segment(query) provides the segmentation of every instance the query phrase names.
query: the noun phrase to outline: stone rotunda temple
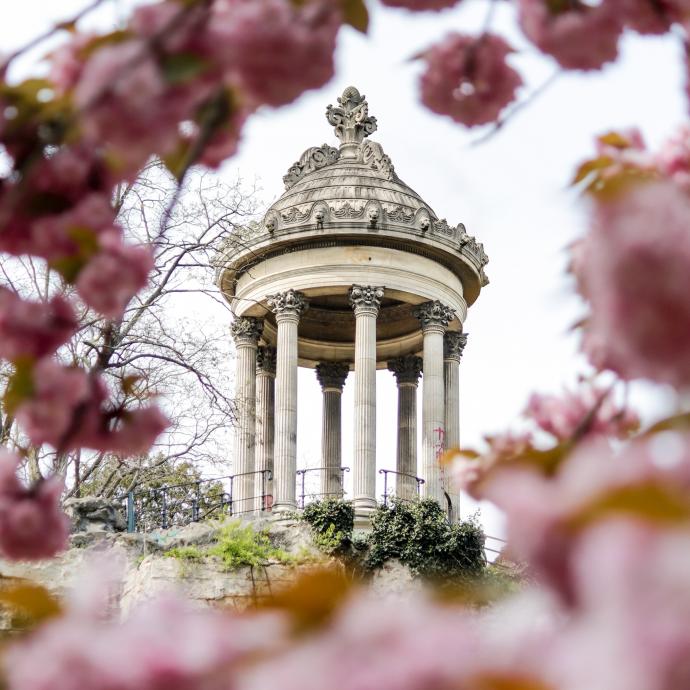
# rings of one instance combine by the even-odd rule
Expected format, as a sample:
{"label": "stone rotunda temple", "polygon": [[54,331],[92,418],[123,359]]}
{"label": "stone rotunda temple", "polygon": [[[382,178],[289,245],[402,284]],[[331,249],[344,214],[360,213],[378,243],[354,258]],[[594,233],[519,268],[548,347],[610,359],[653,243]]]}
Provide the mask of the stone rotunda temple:
{"label": "stone rotunda temple", "polygon": [[[272,493],[274,512],[297,508],[296,445],[298,404],[297,368],[313,368],[323,391],[321,494],[342,496],[341,393],[347,376],[354,378],[354,452],[346,461],[352,471],[354,507],[359,520],[366,518],[376,506],[376,369],[389,369],[396,378],[399,395],[395,494],[412,499],[418,490],[452,510],[439,459],[444,450],[459,444],[459,362],[467,339],[462,327],[468,310],[488,281],[483,269],[488,261],[482,245],[460,225],[451,226],[401,180],[381,145],[368,138],[377,130],[377,119],[368,114],[368,103],[355,87],[349,87],[325,113],[340,143],[338,148],[325,144],[307,149],[284,175],[285,191],[259,222],[229,237],[218,271],[217,282],[235,317],[231,328],[237,351],[236,389],[238,416],[234,448],[235,505],[261,508],[260,494]],[[417,387],[422,376],[422,453],[417,457]],[[272,486],[267,490],[265,481],[272,476]]]}

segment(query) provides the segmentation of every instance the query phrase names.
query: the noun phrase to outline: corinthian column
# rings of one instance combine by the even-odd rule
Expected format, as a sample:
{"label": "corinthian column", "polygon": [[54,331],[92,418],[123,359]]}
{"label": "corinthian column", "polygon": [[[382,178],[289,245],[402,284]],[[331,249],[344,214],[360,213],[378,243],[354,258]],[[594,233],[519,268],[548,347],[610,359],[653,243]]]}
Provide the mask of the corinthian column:
{"label": "corinthian column", "polygon": [[417,492],[417,483],[415,479],[417,471],[417,390],[418,382],[422,369],[422,358],[412,355],[408,355],[388,362],[388,368],[395,375],[398,391],[398,422],[397,445],[396,480],[396,495],[401,498],[408,499],[416,498]]}
{"label": "corinthian column", "polygon": [[[462,354],[467,341],[467,333],[447,332],[444,336],[444,372],[445,410],[445,450],[459,447],[460,443],[459,416],[459,366]],[[459,509],[460,505],[460,494],[444,481],[444,488],[451,497],[453,508],[452,522],[457,522],[460,517]]]}
{"label": "corinthian column", "polygon": [[321,495],[340,498],[343,494],[341,465],[342,461],[341,420],[341,399],[345,380],[349,372],[349,367],[348,363],[332,362],[322,362],[316,366],[316,374],[323,392],[321,464],[324,469],[321,472]]}
{"label": "corinthian column", "polygon": [[356,322],[355,337],[354,450],[353,475],[354,501],[356,517],[367,518],[376,506],[376,321],[384,291],[383,287],[353,285],[349,291],[350,303],[354,310]]}
{"label": "corinthian column", "polygon": [[423,334],[423,425],[422,448],[422,468],[421,473],[426,483],[422,486],[424,496],[434,498],[445,510],[447,506],[441,479],[440,458],[444,450],[445,438],[444,386],[443,337],[449,322],[454,316],[454,311],[437,300],[421,304],[414,312],[420,321]]}
{"label": "corinthian column", "polygon": [[256,466],[258,486],[257,497],[257,509],[264,510],[270,507],[272,492],[272,475],[274,467],[274,417],[276,358],[276,350],[272,346],[258,347],[256,374],[257,397],[256,432]]}
{"label": "corinthian column", "polygon": [[277,512],[296,509],[295,487],[296,481],[297,390],[298,323],[301,313],[306,309],[307,303],[302,293],[292,290],[267,296],[268,304],[276,316],[277,328],[277,351],[275,397],[275,413],[274,478],[273,482],[274,496],[273,509]]}
{"label": "corinthian column", "polygon": [[231,324],[231,332],[236,348],[236,366],[235,389],[237,416],[234,443],[233,474],[238,475],[233,484],[233,512],[246,512],[254,509],[255,483],[255,438],[256,374],[255,375],[258,340],[263,330],[263,321],[250,317],[239,317]]}

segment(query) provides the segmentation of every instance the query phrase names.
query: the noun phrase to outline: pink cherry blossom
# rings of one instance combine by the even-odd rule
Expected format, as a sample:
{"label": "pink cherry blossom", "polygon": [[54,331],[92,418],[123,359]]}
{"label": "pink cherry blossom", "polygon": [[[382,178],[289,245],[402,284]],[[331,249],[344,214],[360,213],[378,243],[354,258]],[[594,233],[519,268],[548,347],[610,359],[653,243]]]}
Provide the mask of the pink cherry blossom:
{"label": "pink cherry blossom", "polygon": [[0,287],[0,356],[15,362],[22,357],[39,358],[53,353],[74,334],[78,326],[73,308],[65,298],[56,296],[46,303],[34,302],[21,299],[17,294],[5,288]]}
{"label": "pink cherry blossom", "polygon": [[628,409],[617,405],[610,391],[600,389],[592,384],[582,383],[575,392],[565,391],[563,396],[533,394],[530,398],[525,412],[526,416],[534,421],[540,428],[561,441],[573,438],[577,435],[599,434],[616,437],[624,437],[639,427],[639,419],[635,413]]}
{"label": "pink cherry blossom", "polygon": [[65,367],[50,359],[43,359],[34,366],[32,373],[32,390],[29,397],[21,402],[16,411],[16,419],[33,444],[39,445],[47,442],[56,448],[63,446],[68,435],[73,436],[77,429],[71,429],[76,411],[79,407],[90,408],[100,403],[102,399],[94,400],[93,385],[85,371],[75,367]]}
{"label": "pink cherry blossom", "polygon": [[412,11],[437,11],[451,7],[457,4],[460,0],[381,0],[382,4],[390,7],[403,8]]}
{"label": "pink cherry blossom", "polygon": [[60,498],[63,488],[63,481],[57,477],[41,480],[31,488],[25,488],[16,476],[19,458],[4,451],[0,451],[0,551],[4,557],[16,560],[25,560],[49,558],[66,548],[69,531],[69,519],[60,511]]}
{"label": "pink cherry blossom", "polygon": [[590,305],[591,313],[586,320],[583,346],[595,366],[614,371],[625,380],[642,377],[679,386],[690,385],[690,300],[687,289],[687,277],[690,272],[690,199],[673,182],[640,184],[620,198],[596,205],[591,231],[579,250],[584,258],[574,267],[580,288]]}
{"label": "pink cherry blossom", "polygon": [[663,34],[670,30],[671,26],[676,22],[681,23],[690,18],[690,0],[614,0],[619,4],[621,15],[626,25],[641,34]]}
{"label": "pink cherry blossom", "polygon": [[50,56],[50,68],[49,77],[58,91],[63,94],[71,90],[78,82],[83,70],[85,49],[96,36],[92,34],[78,32],[70,35],[70,40],[58,47]]}
{"label": "pink cherry blossom", "polygon": [[115,429],[97,435],[93,438],[83,438],[84,444],[99,450],[109,451],[122,456],[143,454],[147,452],[157,437],[166,429],[170,422],[156,406],[122,412],[119,426]]}
{"label": "pink cherry blossom", "polygon": [[76,283],[77,292],[87,304],[106,317],[112,319],[120,318],[125,308],[134,295],[146,285],[149,273],[154,265],[150,248],[124,245],[119,239],[108,237],[101,240],[101,249],[87,264],[79,274]]}
{"label": "pink cherry blossom", "polygon": [[230,690],[239,665],[254,655],[271,648],[285,633],[285,622],[275,615],[259,614],[243,618],[208,609],[198,610],[179,599],[168,596],[142,604],[125,623],[102,619],[98,612],[68,611],[66,615],[44,624],[32,637],[11,646],[5,658],[9,690]]}
{"label": "pink cherry blossom", "polygon": [[541,51],[552,56],[565,69],[591,70],[601,68],[605,63],[615,60],[618,54],[618,41],[623,28],[621,13],[616,5],[616,0],[601,0],[600,4],[594,5],[577,0],[569,2],[556,3],[545,0],[519,0],[519,22],[524,33]]}
{"label": "pink cherry blossom", "polygon": [[683,189],[686,193],[690,193],[690,125],[684,125],[670,138],[664,144],[656,157],[656,162],[661,173],[671,179]]}
{"label": "pink cherry blossom", "polygon": [[504,39],[496,35],[488,34],[476,37],[454,33],[449,35],[440,43],[427,50],[422,56],[427,65],[420,82],[422,102],[434,112],[450,116],[454,120],[470,127],[486,124],[497,120],[503,109],[515,99],[515,92],[522,83],[522,79],[516,71],[506,63],[506,58],[512,49]]}
{"label": "pink cherry blossom", "polygon": [[236,82],[249,99],[258,105],[280,106],[291,102],[305,91],[323,86],[334,74],[333,57],[340,20],[335,4],[319,0],[305,3],[298,7],[289,0],[218,0],[214,3],[209,39],[215,49],[218,60],[227,66],[228,79],[232,82]]}

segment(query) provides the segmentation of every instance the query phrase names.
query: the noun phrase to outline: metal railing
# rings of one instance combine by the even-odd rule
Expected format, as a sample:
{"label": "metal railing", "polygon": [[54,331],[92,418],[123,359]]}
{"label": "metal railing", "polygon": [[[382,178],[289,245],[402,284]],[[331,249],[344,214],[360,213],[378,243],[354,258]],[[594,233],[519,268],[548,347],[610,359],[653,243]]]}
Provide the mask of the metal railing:
{"label": "metal railing", "polygon": [[[273,497],[268,491],[268,483],[272,478],[271,470],[260,470],[253,472],[242,473],[158,487],[139,492],[131,491],[115,498],[123,503],[126,517],[127,531],[133,532],[151,529],[167,529],[173,526],[181,526],[208,518],[224,515],[232,516],[257,511],[263,512],[271,510]],[[238,505],[239,501],[234,496],[235,479],[252,475],[260,477],[261,494],[241,500],[248,506]],[[212,485],[206,492],[202,491],[202,485]]]}
{"label": "metal railing", "polygon": [[[484,549],[487,561],[488,562],[492,563],[503,554],[503,549],[507,543],[504,539],[487,535],[485,535],[485,544]],[[501,565],[499,562],[497,565]]]}
{"label": "metal railing", "polygon": [[[416,483],[416,497],[419,498],[421,491],[421,486],[425,483],[424,479],[411,474],[407,473],[384,469],[379,469],[378,473],[384,475],[384,491],[382,495],[383,503],[384,506],[388,506],[389,499],[397,495],[394,488],[389,491],[389,485],[388,476],[389,474],[414,480]],[[413,500],[402,497],[398,497],[402,500]]]}
{"label": "metal railing", "polygon": [[307,497],[312,501],[322,498],[332,497],[339,498],[343,498],[344,494],[344,472],[350,472],[350,467],[339,467],[341,476],[340,483],[340,490],[333,492],[306,492],[306,474],[310,472],[317,472],[332,471],[338,468],[326,467],[317,467],[315,468],[308,468],[297,470],[296,475],[296,480],[300,490],[298,497],[298,505],[300,509],[304,509]]}

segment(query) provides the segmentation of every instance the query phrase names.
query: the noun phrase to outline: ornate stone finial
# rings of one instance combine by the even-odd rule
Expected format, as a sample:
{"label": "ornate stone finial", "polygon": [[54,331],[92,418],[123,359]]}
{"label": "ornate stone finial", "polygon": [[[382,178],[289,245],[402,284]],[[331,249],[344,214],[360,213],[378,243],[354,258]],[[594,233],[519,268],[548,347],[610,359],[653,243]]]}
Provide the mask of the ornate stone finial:
{"label": "ornate stone finial", "polygon": [[350,86],[345,89],[342,96],[338,97],[339,106],[328,105],[326,115],[328,122],[334,126],[336,136],[341,142],[341,156],[351,158],[357,157],[356,150],[365,138],[377,130],[376,118],[368,115],[368,103],[355,87]]}
{"label": "ornate stone finial", "polygon": [[398,387],[402,384],[412,384],[417,386],[419,378],[422,372],[422,368],[423,362],[422,358],[414,355],[407,355],[392,360],[388,362],[387,367],[395,376]]}
{"label": "ornate stone finial", "polygon": [[355,314],[367,311],[378,314],[384,294],[384,287],[368,286],[354,285],[350,288],[349,295],[349,301],[355,312]]}
{"label": "ornate stone finial", "polygon": [[455,311],[437,300],[420,304],[412,313],[419,319],[423,331],[429,328],[447,328],[448,324],[455,316]]}
{"label": "ornate stone finial", "polygon": [[448,332],[444,334],[444,359],[457,361],[459,363],[464,349],[466,345],[468,334],[466,333],[454,332]]}
{"label": "ornate stone finial", "polygon": [[271,295],[267,295],[266,300],[272,311],[278,316],[294,316],[298,318],[308,307],[308,303],[303,293],[292,289]]}
{"label": "ornate stone finial", "polygon": [[277,352],[275,347],[269,346],[263,346],[258,348],[257,357],[257,373],[261,372],[275,375],[276,371]]}
{"label": "ornate stone finial", "polygon": [[298,161],[293,164],[289,169],[287,174],[283,178],[285,188],[289,189],[302,179],[306,175],[336,162],[340,156],[340,151],[324,143],[321,147],[311,147],[304,152]]}
{"label": "ornate stone finial", "polygon": [[239,317],[233,321],[230,328],[233,339],[236,345],[257,345],[259,337],[261,336],[264,327],[263,320],[252,317]]}
{"label": "ornate stone finial", "polygon": [[342,391],[344,384],[349,372],[349,364],[341,362],[321,362],[316,367],[316,375],[322,389],[335,389]]}

